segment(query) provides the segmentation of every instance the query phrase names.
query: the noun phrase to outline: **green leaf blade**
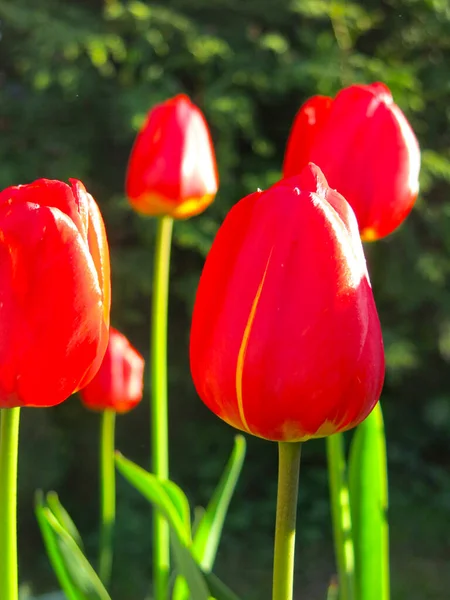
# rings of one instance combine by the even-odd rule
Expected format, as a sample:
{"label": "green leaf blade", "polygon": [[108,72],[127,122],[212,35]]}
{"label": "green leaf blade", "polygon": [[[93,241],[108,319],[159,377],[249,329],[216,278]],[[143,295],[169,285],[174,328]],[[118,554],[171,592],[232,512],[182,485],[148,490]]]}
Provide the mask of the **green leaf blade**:
{"label": "green leaf blade", "polygon": [[191,519],[190,508],[188,500],[181,488],[171,481],[164,481],[160,483],[171,500],[180,518],[186,532],[189,544],[191,541]]}
{"label": "green leaf blade", "polygon": [[210,600],[211,596],[202,571],[188,547],[182,543],[173,528],[171,528],[171,543],[175,561],[177,566],[177,570],[183,579],[177,581],[183,581],[187,584],[188,592],[184,585],[184,592],[189,594],[186,596],[196,600]]}
{"label": "green leaf blade", "polygon": [[240,600],[238,596],[227,586],[214,574],[214,573],[210,572],[205,574],[205,578],[209,588],[211,595],[217,600]]}
{"label": "green leaf blade", "polygon": [[[196,510],[197,518],[194,525],[194,535],[192,545],[192,553],[206,577],[211,570],[215,560],[224,522],[233,493],[242,469],[246,448],[245,438],[239,434],[235,439],[234,447],[217,486],[206,509],[202,511]],[[188,587],[184,578],[178,577],[173,590],[172,600],[186,600],[190,597]]]}
{"label": "green leaf blade", "polygon": [[76,542],[61,524],[49,507],[44,504],[41,494],[36,501],[36,514],[49,555],[50,560],[60,583],[69,600],[112,600],[89,562]]}
{"label": "green leaf blade", "polygon": [[[185,508],[182,509],[182,517],[179,512],[181,495],[178,494],[175,503],[173,499],[175,495],[174,487],[178,487],[172,482],[164,482],[160,480],[120,454],[116,452],[116,464],[119,471],[129,482],[136,489],[156,507],[167,520],[169,524],[175,531],[181,540],[187,545],[190,541],[190,524],[187,526],[185,522]],[[184,495],[180,488],[177,489]]]}
{"label": "green leaf blade", "polygon": [[235,444],[229,460],[204,514],[199,523],[196,529],[193,542],[193,552],[204,571],[208,571],[212,569],[215,559],[223,526],[229,505],[242,469],[246,450],[246,444],[244,436],[238,435],[235,439]]}
{"label": "green leaf blade", "polygon": [[58,581],[68,600],[86,600],[85,596],[79,591],[78,591],[67,570],[64,561],[61,556],[53,531],[47,520],[45,512],[45,506],[43,500],[43,494],[39,491],[36,495],[35,506],[35,512],[37,520],[46,549],[48,557]]}
{"label": "green leaf blade", "polygon": [[68,513],[61,503],[56,492],[52,491],[47,493],[46,498],[47,505],[61,525],[71,536],[80,548],[83,549],[83,544],[81,536],[76,526]]}

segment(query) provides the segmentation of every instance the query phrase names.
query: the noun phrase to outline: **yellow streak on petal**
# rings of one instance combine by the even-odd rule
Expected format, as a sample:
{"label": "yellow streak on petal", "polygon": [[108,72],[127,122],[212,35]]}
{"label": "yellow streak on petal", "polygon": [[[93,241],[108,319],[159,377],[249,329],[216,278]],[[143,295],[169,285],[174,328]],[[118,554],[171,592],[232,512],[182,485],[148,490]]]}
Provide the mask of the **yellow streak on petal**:
{"label": "yellow streak on petal", "polygon": [[252,304],[247,323],[245,327],[241,344],[238,355],[236,370],[236,392],[238,408],[243,427],[247,432],[251,433],[250,429],[246,420],[243,405],[242,388],[242,384],[244,364],[249,339],[263,287],[272,253],[273,247],[270,252],[262,278],[257,290],[254,300]]}

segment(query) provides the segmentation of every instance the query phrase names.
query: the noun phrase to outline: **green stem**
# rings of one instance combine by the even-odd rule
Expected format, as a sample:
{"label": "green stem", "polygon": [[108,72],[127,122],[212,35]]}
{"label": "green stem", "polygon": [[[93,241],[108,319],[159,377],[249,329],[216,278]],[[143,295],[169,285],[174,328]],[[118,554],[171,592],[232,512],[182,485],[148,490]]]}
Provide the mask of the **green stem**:
{"label": "green stem", "polygon": [[293,594],[294,560],[296,519],[301,447],[301,442],[279,442],[279,460],[277,506],[275,534],[273,581],[273,591],[272,600],[292,600]]}
{"label": "green stem", "polygon": [[389,549],[388,496],[388,477],[386,451],[386,440],[381,406],[379,401],[372,412],[357,428],[350,447],[349,476],[355,558],[355,575],[357,597],[366,600],[390,600]]}
{"label": "green stem", "polygon": [[17,467],[20,408],[12,408],[10,409],[1,409],[0,436],[0,558],[0,599],[17,600],[18,594],[17,534]]}
{"label": "green stem", "polygon": [[[154,268],[152,308],[151,347],[151,430],[152,470],[155,475],[162,479],[169,479],[168,443],[167,373],[167,327],[169,276],[171,241],[173,225],[173,219],[167,216],[159,218],[157,231]],[[169,531],[167,522],[158,511],[155,510],[153,528],[153,587],[155,600],[167,600],[168,590],[170,561],[169,550]]]}
{"label": "green stem", "polygon": [[339,578],[339,600],[354,600],[355,596],[354,563],[354,554],[349,496],[343,434],[339,433],[326,438],[327,450],[329,483],[335,551]]}
{"label": "green stem", "polygon": [[115,442],[115,425],[116,413],[112,410],[104,410],[101,419],[101,441],[100,464],[101,508],[101,523],[99,557],[99,576],[105,587],[109,586],[111,576],[113,555],[113,539],[115,520],[115,460],[114,456]]}

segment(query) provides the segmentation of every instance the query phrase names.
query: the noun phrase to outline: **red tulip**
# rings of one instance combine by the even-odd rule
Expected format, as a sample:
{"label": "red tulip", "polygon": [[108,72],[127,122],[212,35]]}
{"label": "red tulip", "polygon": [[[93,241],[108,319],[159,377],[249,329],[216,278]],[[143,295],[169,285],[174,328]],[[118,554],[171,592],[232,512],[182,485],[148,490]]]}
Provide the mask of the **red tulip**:
{"label": "red tulip", "polygon": [[144,359],[134,348],[123,334],[111,327],[108,347],[101,366],[93,380],[84,388],[80,392],[81,399],[87,408],[100,411],[108,409],[113,410],[118,413],[123,413],[132,409],[142,400],[143,388]]}
{"label": "red tulip", "polygon": [[109,325],[110,293],[109,253],[103,221],[98,207],[81,182],[71,179],[71,187],[62,182],[42,179],[31,184],[11,187],[0,193],[0,408],[23,406],[53,406],[63,401],[76,390],[89,382],[98,370],[107,346]]}
{"label": "red tulip", "polygon": [[315,95],[301,107],[295,119],[288,142],[283,167],[284,177],[290,177],[300,172],[310,162],[317,164],[322,170],[330,185],[345,197],[355,212],[362,239],[368,241],[379,239],[394,231],[408,215],[412,208],[418,193],[418,178],[420,166],[420,152],[417,140],[403,113],[394,102],[389,89],[381,83],[368,85],[354,85],[344,89],[334,99]]}
{"label": "red tulip", "polygon": [[126,181],[126,191],[132,207],[139,212],[152,216],[167,215],[176,218],[187,218],[200,213],[213,201],[218,188],[218,178],[214,151],[207,123],[201,111],[184,95],[178,95],[173,98],[151,109],[144,124],[137,137],[130,157]]}
{"label": "red tulip", "polygon": [[380,395],[384,373],[384,355],[380,327],[354,214],[342,196],[329,188],[318,166],[310,165],[300,175],[282,181],[265,191],[249,195],[232,208],[218,232],[206,261],[200,281],[194,308],[191,334],[190,355],[192,376],[199,396],[211,410],[232,426],[260,437],[276,441],[301,441],[324,436],[356,426],[370,413]]}

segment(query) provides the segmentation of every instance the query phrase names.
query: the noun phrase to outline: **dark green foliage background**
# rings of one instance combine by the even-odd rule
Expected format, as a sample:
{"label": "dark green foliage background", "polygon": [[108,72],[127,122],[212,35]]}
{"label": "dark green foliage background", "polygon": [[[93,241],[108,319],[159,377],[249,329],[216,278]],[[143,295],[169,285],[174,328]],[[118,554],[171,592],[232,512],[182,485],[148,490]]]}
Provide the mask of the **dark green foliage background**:
{"label": "dark green foliage background", "polygon": [[[184,90],[202,107],[211,126],[217,152],[221,186],[215,203],[200,217],[176,223],[171,278],[170,328],[171,474],[195,503],[206,502],[231,448],[233,431],[209,414],[197,398],[190,380],[187,353],[190,312],[203,258],[228,208],[245,194],[277,181],[291,120],[300,104],[314,93],[334,95],[343,84],[384,80],[412,123],[424,152],[420,197],[414,211],[399,231],[387,239],[366,248],[385,339],[388,367],[383,400],[390,448],[393,600],[448,599],[450,546],[450,369],[450,125],[450,5],[448,0],[368,0],[358,3],[339,0],[170,0],[154,3],[89,0],[0,0],[0,188],[41,178],[80,178],[102,206],[111,245],[113,273],[113,320],[147,356],[148,308],[151,288],[154,221],[133,215],[123,194],[126,161],[137,129],[151,105]],[[57,587],[44,554],[32,511],[33,490],[55,488],[81,528],[91,554],[95,558],[97,515],[97,445],[98,415],[86,413],[74,398],[54,410],[23,410],[20,465],[20,535],[21,577],[35,592]],[[269,597],[276,472],[276,446],[249,439],[248,459],[227,524],[217,571],[249,600]],[[322,599],[333,571],[323,441],[305,445],[298,534],[298,586],[305,600]],[[126,600],[144,597],[148,582],[150,542],[149,509],[136,493],[119,480],[117,550],[113,597]],[[135,412],[118,419],[117,445],[126,455],[145,466],[148,462],[148,408],[145,402]]]}

